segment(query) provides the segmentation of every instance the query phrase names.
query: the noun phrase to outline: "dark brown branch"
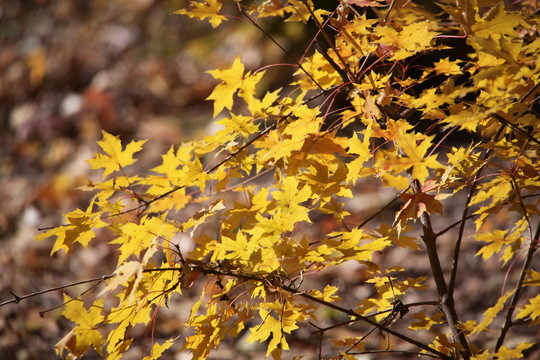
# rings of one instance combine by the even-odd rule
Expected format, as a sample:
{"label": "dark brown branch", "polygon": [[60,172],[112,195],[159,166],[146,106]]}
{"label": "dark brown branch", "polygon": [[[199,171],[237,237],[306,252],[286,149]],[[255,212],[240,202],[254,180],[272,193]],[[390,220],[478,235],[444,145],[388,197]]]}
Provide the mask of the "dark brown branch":
{"label": "dark brown branch", "polygon": [[[471,354],[466,336],[459,328],[459,321],[454,302],[453,296],[449,293],[448,289],[438,255],[436,243],[437,237],[433,229],[430,218],[427,213],[423,213],[419,219],[422,225],[423,232],[422,239],[425,244],[431,270],[439,297],[440,301],[440,305],[445,315],[446,321],[450,328],[453,338],[456,339],[463,348],[460,352],[461,356],[465,359],[469,359]],[[418,185],[411,179],[411,184],[414,190],[417,191]]]}

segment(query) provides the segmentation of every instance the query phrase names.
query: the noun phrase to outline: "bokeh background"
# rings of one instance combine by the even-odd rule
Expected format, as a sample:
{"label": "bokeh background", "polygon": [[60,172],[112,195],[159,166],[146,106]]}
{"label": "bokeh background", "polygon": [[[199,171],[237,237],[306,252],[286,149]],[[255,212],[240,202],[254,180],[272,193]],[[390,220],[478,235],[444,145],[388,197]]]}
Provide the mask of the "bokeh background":
{"label": "bokeh background", "polygon": [[[247,68],[254,70],[273,63],[290,62],[280,50],[245,20],[236,19],[214,31],[209,24],[171,13],[185,6],[185,1],[147,0],[5,0],[0,3],[0,174],[0,303],[12,299],[11,291],[19,296],[111,273],[114,269],[117,253],[105,235],[97,238],[88,249],[77,248],[67,256],[62,251],[50,257],[53,240],[35,241],[38,229],[63,224],[63,214],[78,208],[86,208],[90,194],[76,189],[100,175],[91,173],[86,161],[97,151],[102,130],[121,136],[122,140],[149,139],[139,161],[130,171],[142,174],[160,162],[160,157],[170,146],[215,132],[212,104],[205,100],[216,83],[206,70],[228,67],[239,53]],[[72,324],[60,316],[63,291],[55,291],[0,307],[0,360],[55,359],[54,344],[72,329]],[[462,310],[466,318],[473,318],[489,296],[496,299],[505,274],[496,260],[483,267],[484,274],[466,279],[456,296],[471,305]],[[355,199],[348,204],[358,223],[396,195],[369,181],[356,188]],[[293,23],[281,24],[268,21],[264,26],[296,59],[303,55],[309,36],[301,25]],[[187,317],[192,299],[171,301],[171,309],[159,313],[155,336],[161,339],[182,334],[181,321]],[[366,295],[366,288],[357,285],[362,281],[361,268],[349,265],[321,275],[319,282],[336,284],[352,297],[351,302]],[[264,350],[259,347],[245,347],[240,340],[225,344],[223,349],[211,356],[215,359],[264,359]],[[380,258],[388,263],[414,267],[413,276],[425,275],[428,267],[423,256],[396,251]],[[263,86],[274,89],[290,79],[294,67],[271,68]],[[314,351],[313,333],[298,332],[290,345],[307,354]],[[140,359],[146,330],[138,328],[138,336],[126,358]],[[470,255],[464,257],[464,271],[477,268],[479,260],[474,257],[475,245],[467,243],[463,247]],[[328,233],[335,224],[330,219],[316,219],[316,233]],[[535,330],[526,329],[515,337],[515,341],[534,338]],[[73,297],[89,288],[85,284],[64,290]],[[164,354],[165,359],[188,359],[187,354]],[[459,215],[459,205],[449,206],[447,216]],[[441,246],[442,253],[451,256],[452,242]],[[502,214],[496,221],[499,225],[513,220]],[[345,328],[338,336],[362,334]],[[234,8],[225,8],[224,13],[237,14]],[[391,223],[392,213],[382,216]],[[97,354],[88,353],[87,359],[95,358]],[[39,311],[47,311],[42,319]]]}

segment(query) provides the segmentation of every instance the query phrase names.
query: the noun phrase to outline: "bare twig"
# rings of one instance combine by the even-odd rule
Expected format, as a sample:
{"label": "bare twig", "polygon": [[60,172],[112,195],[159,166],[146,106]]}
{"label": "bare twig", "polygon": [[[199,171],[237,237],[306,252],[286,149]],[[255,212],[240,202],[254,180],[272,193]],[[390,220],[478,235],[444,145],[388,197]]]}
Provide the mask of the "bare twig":
{"label": "bare twig", "polygon": [[40,295],[47,293],[79,285],[91,282],[101,282],[116,275],[105,275],[103,276],[94,278],[80,281],[47,289],[29,294],[24,295],[20,296],[16,295],[14,292],[10,291],[8,292],[15,298],[10,300],[0,303],[0,307],[12,303],[18,303],[22,300]]}
{"label": "bare twig", "polygon": [[277,46],[278,46],[281,51],[292,61],[308,76],[319,89],[324,90],[308,71],[304,68],[300,62],[299,62],[285,49],[269,34],[249,16],[241,6],[242,5],[238,4],[239,8],[242,13],[250,22],[254,26],[260,31],[268,38]]}

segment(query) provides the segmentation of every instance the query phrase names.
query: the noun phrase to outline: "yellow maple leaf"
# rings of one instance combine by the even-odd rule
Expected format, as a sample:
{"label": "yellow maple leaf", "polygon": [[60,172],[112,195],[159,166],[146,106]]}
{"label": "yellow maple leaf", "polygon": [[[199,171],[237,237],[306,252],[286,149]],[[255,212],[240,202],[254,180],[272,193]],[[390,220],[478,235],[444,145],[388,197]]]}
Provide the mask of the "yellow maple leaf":
{"label": "yellow maple leaf", "polygon": [[369,175],[369,172],[364,171],[364,163],[372,157],[370,149],[371,132],[371,124],[362,132],[363,136],[363,141],[359,140],[358,134],[351,139],[348,153],[356,154],[357,156],[354,160],[347,164],[348,171],[346,179],[347,184],[353,183],[360,177]]}
{"label": "yellow maple leaf", "polygon": [[488,330],[488,327],[497,315],[503,308],[506,301],[515,291],[510,291],[498,299],[495,305],[486,310],[483,315],[484,319],[477,325],[472,329],[472,334],[479,333]]}
{"label": "yellow maple leaf", "polygon": [[503,360],[512,360],[516,359],[523,358],[523,351],[532,346],[536,344],[532,343],[529,343],[523,342],[516,346],[518,347],[511,349],[505,346],[501,346],[501,348],[496,352],[492,358],[494,359]]}
{"label": "yellow maple leaf", "polygon": [[500,3],[497,5],[498,11],[495,17],[482,19],[470,27],[476,37],[487,37],[491,35],[497,34],[514,36],[518,35],[516,28],[523,19],[523,16],[518,13],[509,13],[504,10],[504,6]]}
{"label": "yellow maple leaf", "polygon": [[[251,343],[258,341],[263,342],[270,338],[267,350],[267,356],[271,353],[279,348],[281,350],[289,350],[289,346],[284,336],[284,333],[289,333],[298,328],[297,321],[301,321],[303,317],[302,313],[292,305],[288,303],[284,305],[277,300],[273,303],[266,303],[260,304],[259,315],[262,320],[263,318],[263,324],[250,328],[250,334],[246,342]],[[274,318],[267,309],[272,309],[281,315],[279,319]]]}
{"label": "yellow maple leaf", "polygon": [[491,232],[478,234],[474,236],[477,241],[482,241],[489,244],[484,246],[476,253],[476,257],[481,254],[484,260],[488,259],[496,253],[500,253],[504,246],[504,251],[501,257],[505,265],[509,261],[514,253],[522,243],[523,237],[519,234],[515,232],[508,234],[508,230],[500,230],[496,229]]}
{"label": "yellow maple leaf", "polygon": [[95,237],[94,228],[101,228],[106,226],[106,223],[101,220],[99,214],[92,214],[91,210],[95,202],[92,202],[86,212],[79,209],[77,209],[65,215],[65,216],[69,224],[53,228],[42,234],[36,236],[36,239],[40,241],[48,238],[52,236],[56,236],[56,241],[51,251],[51,255],[63,248],[67,253],[72,245],[78,242],[85,247],[87,247],[90,241]]}
{"label": "yellow maple leaf", "polygon": [[143,360],[150,360],[159,359],[164,351],[170,348],[174,343],[174,339],[168,339],[168,340],[163,343],[164,344],[154,343],[151,351],[151,355],[147,356],[144,357]]}
{"label": "yellow maple leaf", "polygon": [[413,330],[422,329],[429,330],[433,325],[438,324],[444,322],[444,315],[441,311],[434,314],[431,317],[425,314],[426,313],[422,311],[412,315],[412,318],[417,320],[412,322],[408,329]]}
{"label": "yellow maple leaf", "polygon": [[450,61],[448,57],[443,59],[442,59],[435,63],[434,65],[434,69],[437,74],[449,75],[454,74],[461,74],[462,70],[460,65],[458,65],[458,61]]}
{"label": "yellow maple leaf", "polygon": [[300,0],[289,0],[289,3],[293,6],[290,6],[287,10],[292,12],[291,16],[285,20],[286,22],[295,21],[300,21],[306,23],[311,17],[311,13],[306,6],[309,6],[312,10],[316,17],[319,22],[321,23],[325,20],[321,17],[330,13],[326,10],[320,9],[314,9],[314,5],[312,0],[309,0],[305,2]]}
{"label": "yellow maple leaf", "polygon": [[133,153],[140,151],[146,140],[137,141],[133,141],[127,145],[125,150],[122,150],[122,145],[120,139],[102,130],[103,135],[103,139],[97,142],[106,154],[95,154],[94,158],[87,161],[90,165],[92,169],[96,169],[105,168],[104,177],[122,168],[132,164],[137,160],[133,158]]}
{"label": "yellow maple leaf", "polygon": [[304,185],[299,189],[300,184],[299,180],[292,176],[287,176],[283,181],[282,186],[282,190],[278,190],[273,192],[272,193],[273,198],[278,201],[279,206],[282,208],[284,213],[292,215],[301,207],[299,204],[309,199],[311,195],[311,191],[310,186]]}
{"label": "yellow maple leaf", "polygon": [[115,290],[119,286],[127,286],[127,282],[130,277],[137,272],[139,276],[142,275],[142,264],[137,261],[126,261],[117,268],[114,273],[114,276],[106,281],[106,285],[97,296],[101,296],[108,292]]}
{"label": "yellow maple leaf", "polygon": [[222,7],[222,3],[221,0],[205,0],[201,2],[195,1],[190,1],[189,7],[187,9],[183,9],[172,12],[175,14],[187,15],[191,18],[196,18],[200,20],[208,19],[213,28],[215,28],[220,25],[222,21],[227,19],[225,16],[218,14]]}
{"label": "yellow maple leaf", "polygon": [[105,341],[97,329],[104,318],[101,314],[104,298],[95,301],[88,311],[85,307],[82,300],[78,298],[72,298],[65,294],[64,295],[65,310],[62,313],[63,316],[77,324],[72,333],[72,338],[65,343],[66,347],[74,354],[80,357],[92,346],[99,354],[103,356],[102,347]]}
{"label": "yellow maple leaf", "polygon": [[376,161],[378,168],[390,171],[395,174],[401,173],[402,171],[409,170],[413,179],[418,180],[422,185],[429,176],[429,172],[428,168],[437,169],[444,169],[445,167],[437,161],[437,154],[425,157],[432,144],[433,137],[424,136],[419,134],[403,132],[395,141],[402,154],[399,154],[395,151],[387,151],[383,150],[377,152]]}
{"label": "yellow maple leaf", "polygon": [[522,318],[530,317],[533,321],[539,318],[540,316],[540,295],[536,295],[534,298],[530,299],[528,304],[526,304],[523,308],[519,310],[518,314],[516,315],[516,319],[524,319]]}
{"label": "yellow maple leaf", "polygon": [[310,295],[312,296],[320,299],[327,302],[333,302],[341,300],[339,296],[334,294],[339,290],[336,286],[326,285],[322,293],[320,291],[316,290],[311,290]]}
{"label": "yellow maple leaf", "polygon": [[423,21],[410,24],[403,27],[401,31],[398,31],[388,26],[382,27],[376,27],[374,30],[374,34],[380,38],[374,42],[393,48],[392,55],[389,59],[396,60],[402,60],[412,55],[412,54],[429,48],[431,41],[436,34],[437,33],[429,30],[429,21]]}
{"label": "yellow maple leaf", "polygon": [[241,62],[239,55],[232,64],[231,68],[222,70],[212,70],[208,71],[214,78],[223,81],[215,87],[213,91],[206,99],[214,100],[214,118],[225,108],[232,109],[233,101],[233,97],[236,92],[250,105],[255,94],[255,87],[259,82],[264,74],[263,70],[253,75],[249,71],[244,75],[244,66]]}
{"label": "yellow maple leaf", "polygon": [[160,217],[148,217],[146,216],[141,219],[140,224],[128,223],[121,226],[122,235],[110,242],[113,244],[120,244],[120,253],[118,261],[118,264],[122,264],[128,257],[132,255],[138,257],[142,251],[144,251],[148,249],[152,242],[156,242],[158,238],[162,238],[169,239],[178,232],[178,229],[170,223],[164,222]]}

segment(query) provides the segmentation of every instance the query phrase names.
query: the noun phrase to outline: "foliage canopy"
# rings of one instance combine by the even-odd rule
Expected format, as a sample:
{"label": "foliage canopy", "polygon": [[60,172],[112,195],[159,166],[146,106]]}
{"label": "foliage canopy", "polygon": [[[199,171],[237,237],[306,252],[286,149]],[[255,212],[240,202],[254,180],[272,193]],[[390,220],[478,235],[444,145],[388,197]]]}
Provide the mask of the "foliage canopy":
{"label": "foliage canopy", "polygon": [[[532,262],[539,242],[540,124],[537,118],[539,73],[537,28],[540,24],[531,7],[525,6],[518,11],[507,9],[501,1],[441,1],[436,10],[407,1],[344,0],[331,11],[316,8],[310,0],[223,3],[219,0],[193,1],[178,13],[219,26],[222,22],[242,18],[264,32],[258,21],[267,17],[317,26],[317,40],[306,45],[306,55],[298,63],[294,78],[282,88],[262,91],[266,70],[247,71],[239,55],[229,67],[208,72],[219,82],[208,99],[214,100],[214,115],[223,127],[216,134],[169,148],[161,163],[146,174],[130,174],[130,167],[145,141],[121,142],[119,138],[104,132],[100,152],[88,161],[92,169],[103,170],[103,181],[89,183],[86,189],[95,192],[89,206],[66,214],[67,224],[44,232],[37,239],[57,238],[52,251],[70,250],[78,243],[86,247],[101,229],[109,229],[120,252],[117,270],[106,278],[102,292],[86,306],[81,297],[66,299],[63,315],[77,325],[56,347],[58,354],[80,357],[92,347],[107,359],[118,359],[131,345],[130,329],[137,324],[155,327],[155,311],[201,282],[214,281],[212,291],[202,291],[185,325],[194,331],[185,338],[153,343],[144,359],[156,359],[177,341],[197,359],[207,358],[226,336],[236,336],[249,328],[248,342],[266,343],[267,355],[279,360],[289,347],[289,335],[302,326],[311,329],[320,339],[318,357],[354,359],[356,354],[380,352],[415,353],[442,359],[518,359],[533,343],[525,341],[509,349],[504,343],[508,333],[517,324],[537,325],[540,318],[540,295],[527,289],[539,286],[540,274]],[[459,285],[459,261],[465,241],[478,245],[477,262],[497,257],[512,275],[501,287],[501,296],[486,303],[482,318],[461,319],[453,294]],[[352,221],[346,205],[364,179],[374,179],[398,195],[380,211],[399,203],[393,222],[370,225],[380,212],[360,223]],[[329,284],[307,289],[303,279],[350,261],[362,264],[371,293],[354,304],[342,304],[339,287]],[[398,247],[424,256],[432,271],[425,276],[412,276],[398,264],[383,268],[375,254]],[[313,235],[305,231],[319,214],[331,217],[337,226],[328,233]],[[336,339],[328,346],[326,338],[333,330],[356,325],[364,334]],[[458,202],[462,214],[444,219],[444,226],[436,229],[432,218]],[[452,231],[453,259],[440,259],[441,237]],[[516,219],[510,228],[492,229],[493,217],[505,211]],[[322,308],[333,310],[339,316],[320,322]],[[475,342],[482,336],[490,336],[495,345],[489,348]],[[462,57],[448,42],[454,38],[462,42]],[[426,298],[425,291],[434,287],[439,298]],[[181,242],[194,242],[192,251],[182,251]],[[388,349],[386,336],[399,341]],[[423,301],[404,302],[408,294]],[[448,140],[457,133],[459,141]],[[405,322],[408,327],[393,330]],[[466,226],[474,219],[474,229]]]}

